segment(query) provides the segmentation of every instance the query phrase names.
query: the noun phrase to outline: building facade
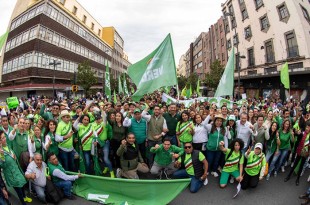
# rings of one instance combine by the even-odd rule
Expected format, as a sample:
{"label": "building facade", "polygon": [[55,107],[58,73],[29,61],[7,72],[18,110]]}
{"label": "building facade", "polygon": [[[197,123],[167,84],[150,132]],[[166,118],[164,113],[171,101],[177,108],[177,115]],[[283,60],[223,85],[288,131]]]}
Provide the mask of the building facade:
{"label": "building facade", "polygon": [[[249,1],[239,0],[227,0],[222,6],[225,28],[227,49],[229,54],[233,45],[235,48],[236,61],[235,78],[235,96],[238,92],[238,76],[240,73],[240,93],[246,93],[247,97],[256,98],[260,96],[266,97],[287,99],[290,96],[297,100],[309,99],[310,75],[310,38],[309,34],[310,28],[310,17],[308,12],[310,11],[310,5],[308,1],[298,0],[253,0]],[[290,79],[290,94],[283,86],[280,80],[280,71],[285,62],[288,62]]]}
{"label": "building facade", "polygon": [[[123,40],[114,28],[114,34],[112,38],[117,39],[118,46],[113,41],[112,45],[104,40],[108,38],[104,34],[104,29],[76,0],[18,0],[13,12],[9,28],[9,35],[2,55],[0,61],[2,75],[0,92],[10,96],[26,96],[43,94],[53,96],[53,88],[59,91],[63,91],[70,86],[79,63],[88,60],[95,74],[98,78],[98,83],[97,88],[102,89],[102,83],[106,66],[108,63],[113,77],[126,70],[125,66],[123,66]],[[57,65],[53,66],[53,62],[57,62]]]}

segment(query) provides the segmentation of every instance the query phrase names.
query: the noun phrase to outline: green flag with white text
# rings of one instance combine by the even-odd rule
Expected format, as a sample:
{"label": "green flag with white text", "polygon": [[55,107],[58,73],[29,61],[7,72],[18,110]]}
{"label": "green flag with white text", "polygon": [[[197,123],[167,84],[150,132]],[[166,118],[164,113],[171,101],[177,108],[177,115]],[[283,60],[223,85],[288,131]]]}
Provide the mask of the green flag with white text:
{"label": "green flag with white text", "polygon": [[121,77],[119,74],[118,79],[118,93],[123,93],[122,82],[121,81]]}
{"label": "green flag with white text", "polygon": [[200,79],[198,79],[196,90],[196,93],[198,97],[201,96],[200,91]]}
{"label": "green flag with white text", "polygon": [[132,97],[136,101],[144,95],[144,94],[151,93],[157,89],[164,86],[171,86],[177,84],[176,70],[175,63],[171,38],[170,34],[168,34],[164,41],[150,54],[143,59],[132,65],[128,69],[128,74],[137,87],[137,90]]}
{"label": "green flag with white text", "polygon": [[107,99],[111,100],[111,92],[110,79],[109,66],[107,63],[105,74],[105,95],[109,98]]}
{"label": "green flag with white text", "polygon": [[130,95],[129,94],[127,86],[126,78],[125,73],[123,77],[123,82],[124,92],[126,95]]}
{"label": "green flag with white text", "polygon": [[233,47],[229,58],[227,63],[223,74],[219,83],[215,94],[214,97],[226,96],[227,95],[231,96],[233,95],[234,83],[234,72],[235,58],[234,47]]}
{"label": "green flag with white text", "polygon": [[5,43],[9,33],[8,31],[6,32],[2,35],[0,37],[0,50],[1,50]]}
{"label": "green flag with white text", "polygon": [[289,71],[288,70],[288,63],[286,62],[283,66],[280,71],[280,78],[282,83],[286,89],[290,89]]}

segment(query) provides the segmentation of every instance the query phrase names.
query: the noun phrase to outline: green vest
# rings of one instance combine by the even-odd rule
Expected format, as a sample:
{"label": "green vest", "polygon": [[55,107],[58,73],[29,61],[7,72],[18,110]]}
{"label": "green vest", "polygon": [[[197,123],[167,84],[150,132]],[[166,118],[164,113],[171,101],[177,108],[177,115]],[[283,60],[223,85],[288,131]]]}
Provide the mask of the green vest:
{"label": "green vest", "polygon": [[[64,136],[68,134],[72,129],[72,124],[70,121],[67,125],[65,122],[61,121],[60,121],[57,127],[56,133],[60,135],[60,136]],[[64,148],[69,149],[73,147],[73,137],[70,137],[63,141],[58,144],[59,149],[60,148]]]}
{"label": "green vest", "polygon": [[135,136],[137,144],[140,144],[144,142],[146,138],[147,132],[147,127],[146,120],[142,118],[141,118],[140,122],[137,122],[137,120],[133,118],[131,120],[131,125],[129,129],[129,132],[132,132]]}
{"label": "green vest", "polygon": [[39,153],[42,154],[42,142],[36,137],[34,137],[35,149],[36,149],[35,153]]}
{"label": "green vest", "polygon": [[161,116],[157,117],[159,118],[157,120],[154,115],[152,115],[150,120],[148,124],[148,131],[147,129],[148,135],[148,139],[153,141],[158,141],[162,139],[156,139],[156,140],[153,138],[156,134],[157,135],[161,134],[163,130],[164,118]]}
{"label": "green vest", "polygon": [[262,153],[259,155],[257,155],[253,152],[255,151],[251,151],[247,159],[247,163],[245,169],[246,173],[250,175],[250,176],[254,176],[260,173],[261,168],[266,165],[266,159],[264,154]]}
{"label": "green vest", "polygon": [[16,156],[19,160],[22,152],[24,152],[28,151],[28,133],[29,132],[25,131],[21,134],[18,129],[17,131],[16,129],[16,135],[13,141],[12,142],[12,147],[15,154],[16,152]]}
{"label": "green vest", "polygon": [[82,149],[85,151],[87,151],[91,150],[92,141],[94,137],[94,132],[93,128],[92,123],[90,123],[86,126],[85,126],[82,124],[79,125],[78,135],[80,140],[81,140]]}
{"label": "green vest", "polygon": [[53,175],[53,173],[55,169],[59,169],[61,171],[65,173],[65,170],[59,162],[58,165],[54,165],[49,162],[48,161],[48,165],[49,171],[51,175],[52,180],[55,184],[56,183],[60,181],[62,181],[64,180]]}
{"label": "green vest", "polygon": [[53,152],[57,157],[59,152],[58,146],[58,142],[55,141],[55,136],[50,132],[46,135],[49,135],[50,139],[51,139],[52,143],[49,147],[48,151],[47,151],[48,153]]}
{"label": "green vest", "polygon": [[6,133],[4,128],[2,127],[4,126],[0,126],[0,130],[2,130],[3,131],[6,138],[6,142],[8,147],[11,149],[12,149],[12,142],[13,141],[9,140],[9,134],[13,129],[9,124],[8,127],[8,134]]}
{"label": "green vest", "polygon": [[220,141],[224,141],[224,135],[216,129],[215,130],[212,134],[211,131],[208,135],[208,139],[207,148],[209,151],[215,151],[219,150],[219,146],[218,146]]}

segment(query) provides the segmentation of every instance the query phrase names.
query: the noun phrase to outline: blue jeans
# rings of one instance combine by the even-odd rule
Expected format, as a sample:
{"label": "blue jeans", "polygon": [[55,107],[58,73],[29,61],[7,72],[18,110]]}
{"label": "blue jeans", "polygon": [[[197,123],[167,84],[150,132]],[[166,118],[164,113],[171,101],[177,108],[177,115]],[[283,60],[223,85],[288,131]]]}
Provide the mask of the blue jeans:
{"label": "blue jeans", "polygon": [[206,150],[208,164],[209,164],[208,168],[208,172],[216,172],[218,168],[221,155],[221,151],[212,151]]}
{"label": "blue jeans", "polygon": [[36,193],[38,198],[42,203],[46,203],[45,192],[45,188],[43,187],[38,186],[32,183],[32,185]]}
{"label": "blue jeans", "polygon": [[284,162],[285,158],[286,159],[288,152],[288,150],[286,149],[284,150],[279,150],[279,154],[278,155],[274,155],[274,156],[269,168],[268,174],[272,174],[271,173],[273,170],[277,172]]}
{"label": "blue jeans", "polygon": [[64,194],[66,197],[70,197],[71,195],[72,182],[70,181],[58,181],[60,182],[56,182],[55,184],[58,188],[63,189],[64,193]]}
{"label": "blue jeans", "polygon": [[85,162],[86,170],[86,174],[91,174],[91,151],[83,151],[83,154]]}
{"label": "blue jeans", "polygon": [[108,139],[105,143],[105,144],[102,149],[103,151],[103,158],[105,166],[109,168],[109,171],[113,171],[112,165],[110,160],[109,158],[110,142]]}
{"label": "blue jeans", "polygon": [[0,205],[7,205],[7,203],[3,195],[0,195]]}
{"label": "blue jeans", "polygon": [[189,178],[189,177],[191,178],[190,187],[190,191],[191,193],[195,193],[202,187],[203,183],[203,181],[202,180],[197,178],[194,176],[188,174],[185,169],[180,169],[182,170],[177,170],[177,171],[173,173],[173,177],[176,178]]}
{"label": "blue jeans", "polygon": [[268,164],[271,157],[274,153],[270,150],[267,150],[266,155],[266,161]]}
{"label": "blue jeans", "polygon": [[59,156],[61,163],[63,167],[66,171],[75,171],[74,164],[74,152],[73,150],[69,152],[66,152],[60,149],[59,150]]}

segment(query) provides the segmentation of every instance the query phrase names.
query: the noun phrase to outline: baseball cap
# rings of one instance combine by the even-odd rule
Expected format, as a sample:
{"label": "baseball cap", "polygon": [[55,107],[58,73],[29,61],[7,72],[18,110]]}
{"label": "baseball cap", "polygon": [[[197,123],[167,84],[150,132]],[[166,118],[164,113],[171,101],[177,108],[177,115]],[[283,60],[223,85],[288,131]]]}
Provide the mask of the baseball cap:
{"label": "baseball cap", "polygon": [[138,108],[137,107],[134,111],[134,114],[138,112],[140,113],[142,111]]}
{"label": "baseball cap", "polygon": [[256,143],[254,149],[259,148],[262,150],[262,146],[263,147],[261,143]]}

